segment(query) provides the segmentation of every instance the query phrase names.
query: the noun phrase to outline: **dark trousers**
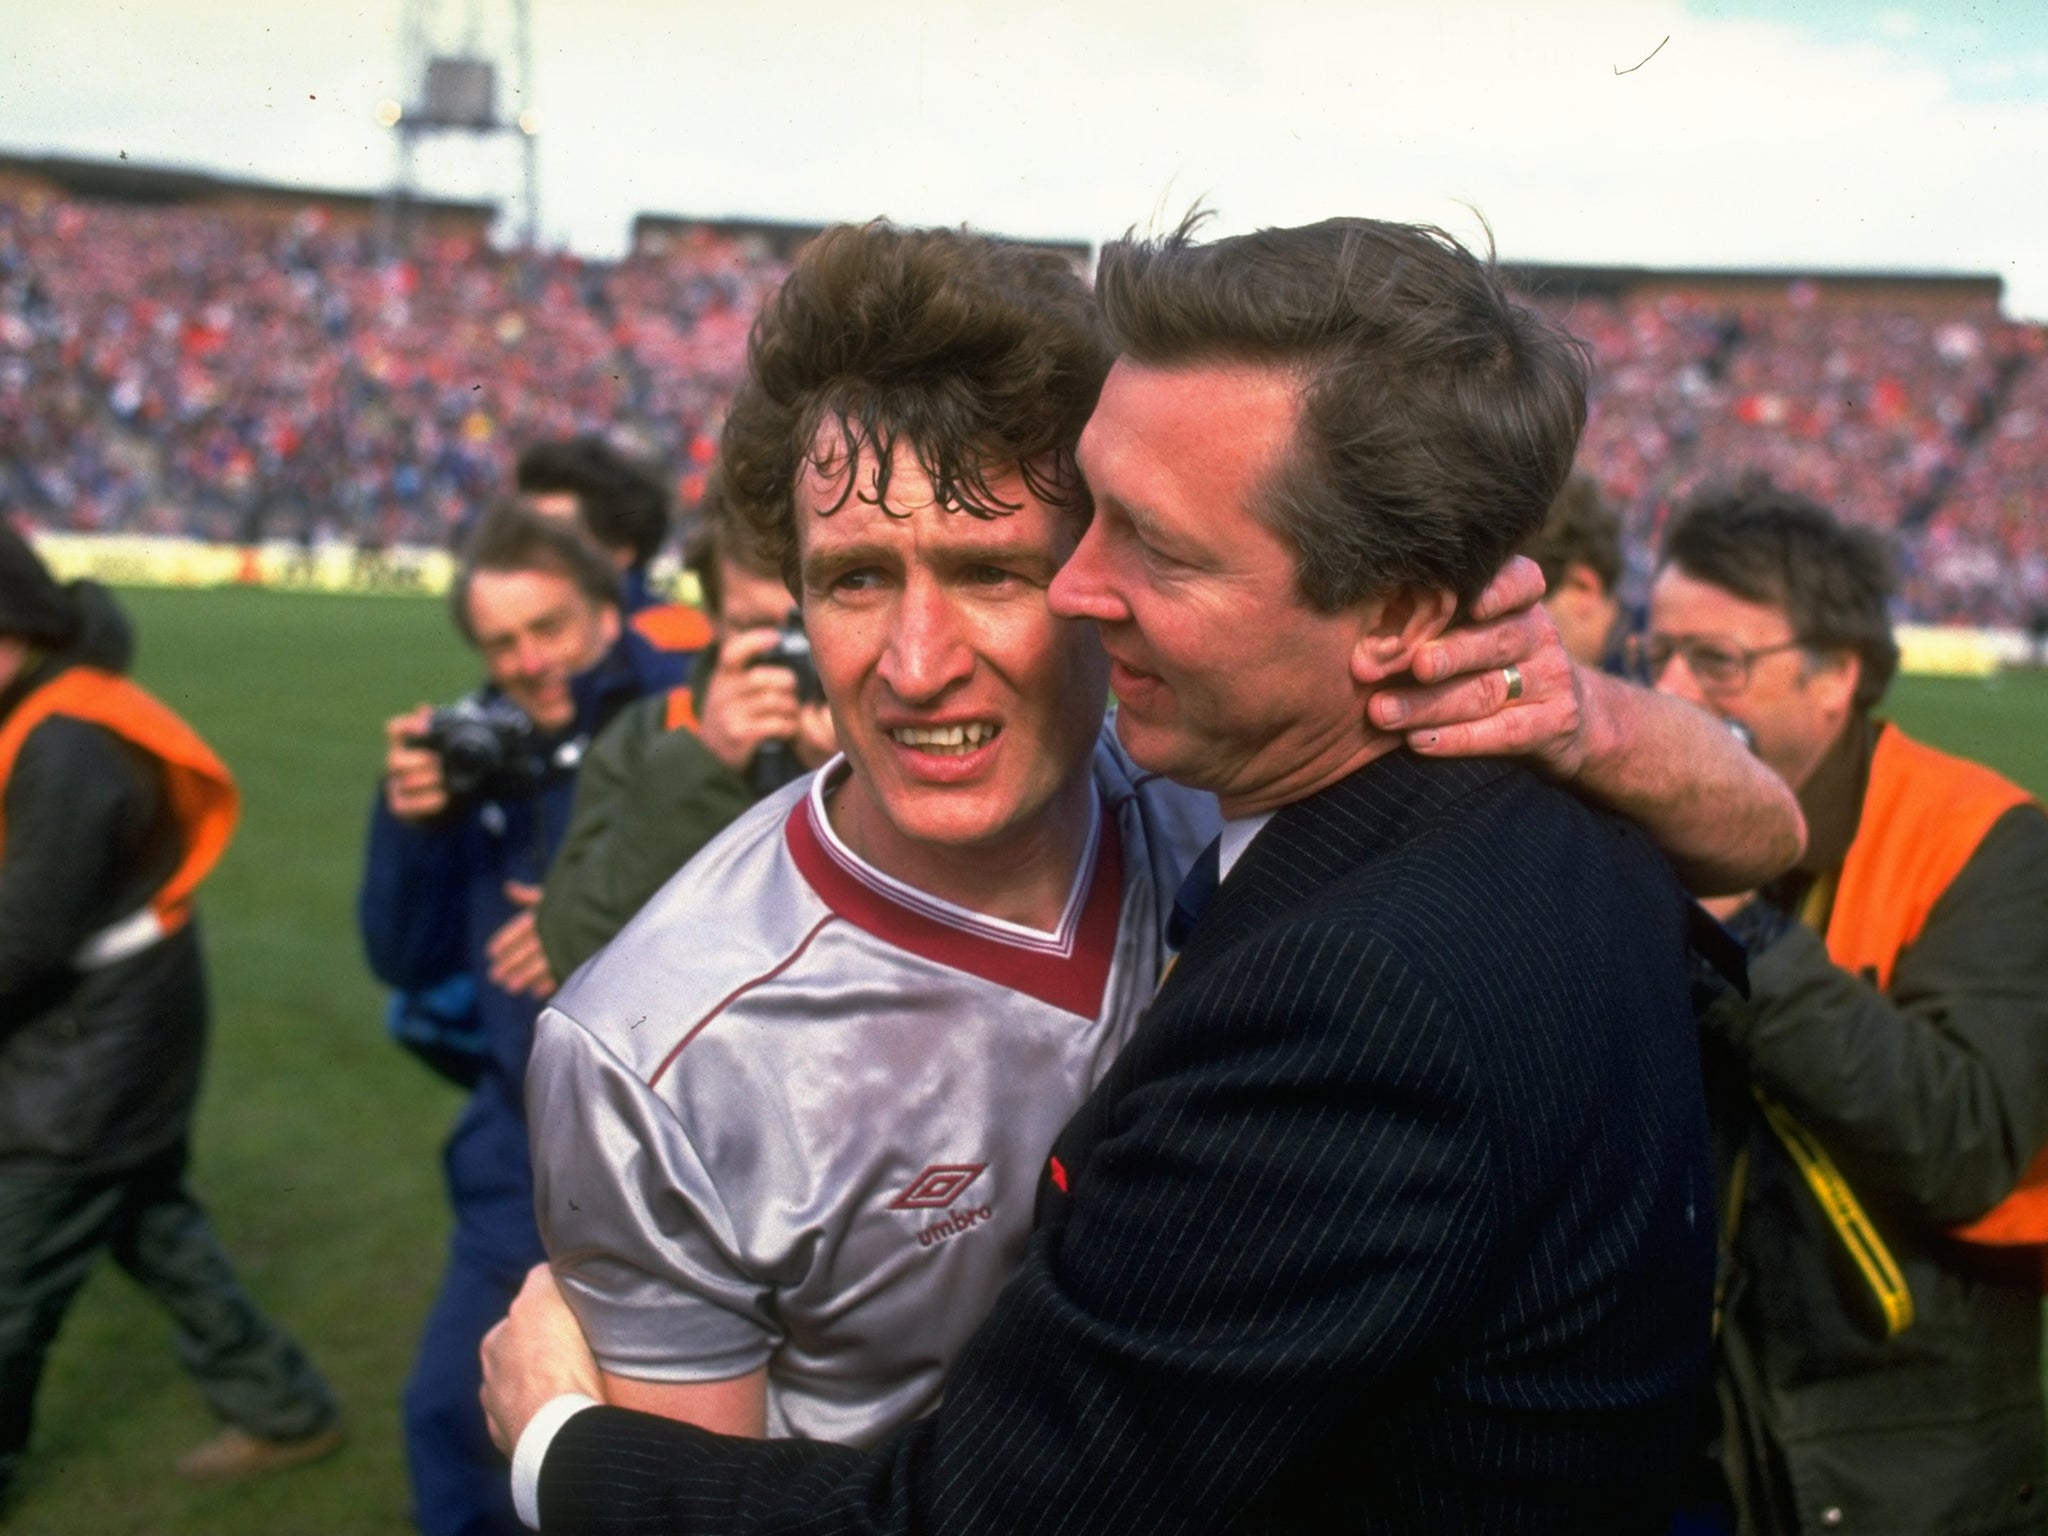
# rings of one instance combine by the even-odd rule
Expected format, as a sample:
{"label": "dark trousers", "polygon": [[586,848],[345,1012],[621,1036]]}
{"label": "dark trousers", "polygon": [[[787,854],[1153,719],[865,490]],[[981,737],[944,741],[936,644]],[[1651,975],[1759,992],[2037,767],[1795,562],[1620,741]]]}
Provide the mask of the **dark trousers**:
{"label": "dark trousers", "polygon": [[506,1315],[523,1275],[476,1264],[457,1252],[452,1256],[424,1330],[413,1369],[403,1392],[403,1419],[415,1522],[424,1536],[529,1536],[513,1509],[508,1462],[491,1441],[479,1401],[481,1383],[480,1346],[484,1334]]}
{"label": "dark trousers", "polygon": [[546,1257],[535,1221],[527,1137],[514,1095],[491,1076],[472,1096],[443,1155],[455,1222],[448,1262],[403,1395],[403,1416],[414,1520],[424,1536],[528,1536],[512,1506],[508,1463],[491,1442],[478,1397],[481,1380],[479,1351],[483,1335],[505,1315],[528,1269]]}
{"label": "dark trousers", "polygon": [[46,1354],[75,1295],[103,1250],[172,1315],[178,1358],[217,1417],[264,1439],[295,1439],[317,1432],[335,1420],[337,1408],[325,1384],[296,1342],[260,1311],[242,1287],[205,1214],[183,1183],[187,1149],[181,1144],[134,1168],[83,1177],[57,1168],[0,1168],[0,1490],[5,1488],[30,1434],[35,1394]]}

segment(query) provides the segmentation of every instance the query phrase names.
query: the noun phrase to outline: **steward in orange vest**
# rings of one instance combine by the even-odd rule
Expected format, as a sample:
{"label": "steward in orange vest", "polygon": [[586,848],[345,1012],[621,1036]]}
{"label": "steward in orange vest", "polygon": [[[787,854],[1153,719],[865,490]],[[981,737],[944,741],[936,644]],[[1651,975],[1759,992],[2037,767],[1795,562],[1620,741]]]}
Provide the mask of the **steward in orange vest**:
{"label": "steward in orange vest", "polygon": [[226,847],[237,817],[237,790],[227,770],[185,722],[126,677],[130,632],[113,600],[88,582],[60,588],[20,538],[0,526],[0,1497],[27,1442],[43,1357],[71,1300],[103,1250],[164,1305],[178,1323],[179,1355],[224,1429],[180,1463],[189,1476],[233,1477],[312,1460],[340,1443],[334,1399],[301,1350],[246,1295],[183,1176],[204,1047],[208,1005],[192,894]]}
{"label": "steward in orange vest", "polygon": [[2048,1528],[2048,1428],[2041,1383],[2043,1197],[2027,1173],[2048,1143],[2048,817],[2026,792],[1985,767],[1928,747],[1872,716],[1898,662],[1886,608],[1893,582],[1883,542],[1796,496],[1755,484],[1702,497],[1673,520],[1652,594],[1645,649],[1660,685],[1746,726],[1760,756],[1796,788],[1810,829],[1805,859],[1728,918],[1749,949],[1750,998],[1717,1004],[1703,1023],[1708,1086],[1723,1188],[1712,1487],[1700,1502],[1722,1502],[1738,1532],[2042,1532]]}
{"label": "steward in orange vest", "polygon": [[183,721],[122,674],[130,647],[125,621],[105,594],[87,586],[78,597],[82,631],[61,646],[6,634],[5,626],[35,622],[32,615],[0,614],[0,828],[0,1105],[0,1159],[45,1160],[93,1170],[137,1162],[183,1140],[197,1089],[205,1022],[205,995],[197,941],[192,932],[192,895],[230,841],[238,810],[238,792],[225,766]]}

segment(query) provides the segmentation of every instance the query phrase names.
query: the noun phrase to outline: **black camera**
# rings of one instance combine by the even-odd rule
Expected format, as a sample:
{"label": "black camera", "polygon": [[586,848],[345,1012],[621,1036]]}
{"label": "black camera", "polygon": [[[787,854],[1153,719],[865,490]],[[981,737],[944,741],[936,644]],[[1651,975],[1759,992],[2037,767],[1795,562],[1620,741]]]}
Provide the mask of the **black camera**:
{"label": "black camera", "polygon": [[441,759],[443,784],[452,803],[481,798],[514,798],[535,793],[549,777],[552,763],[529,716],[517,706],[505,700],[471,696],[433,710],[424,731],[409,738],[408,745],[432,751]]}
{"label": "black camera", "polygon": [[792,607],[779,628],[775,646],[754,660],[753,666],[780,666],[791,672],[796,681],[799,703],[821,702],[823,695],[813,661],[811,645],[802,624],[800,610]]}
{"label": "black camera", "polygon": [[[799,609],[792,607],[778,630],[776,645],[752,661],[751,666],[778,666],[787,669],[795,678],[799,703],[822,702],[823,695]],[[749,775],[754,794],[760,798],[796,778],[804,771],[787,741],[765,741],[756,749]]]}

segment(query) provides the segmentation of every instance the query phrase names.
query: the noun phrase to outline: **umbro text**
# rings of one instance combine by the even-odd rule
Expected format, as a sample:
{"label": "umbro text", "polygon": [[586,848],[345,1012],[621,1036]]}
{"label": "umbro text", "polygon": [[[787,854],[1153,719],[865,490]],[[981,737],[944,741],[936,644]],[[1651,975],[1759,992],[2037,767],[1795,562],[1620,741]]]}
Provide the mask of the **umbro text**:
{"label": "umbro text", "polygon": [[920,1230],[918,1234],[919,1245],[928,1247],[954,1236],[992,1217],[992,1208],[987,1205],[963,1209]]}

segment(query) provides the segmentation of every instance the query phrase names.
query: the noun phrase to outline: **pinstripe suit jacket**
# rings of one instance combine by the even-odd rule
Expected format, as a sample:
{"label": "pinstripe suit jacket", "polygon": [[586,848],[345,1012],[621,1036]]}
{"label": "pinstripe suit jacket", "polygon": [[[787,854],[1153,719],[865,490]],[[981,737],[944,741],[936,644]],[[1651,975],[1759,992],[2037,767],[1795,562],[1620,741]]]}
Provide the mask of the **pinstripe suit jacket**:
{"label": "pinstripe suit jacket", "polygon": [[1707,1356],[1712,1210],[1680,892],[1641,834],[1502,762],[1430,763],[1399,752],[1274,817],[1225,883],[1126,1053],[1056,1149],[1069,1193],[1049,1191],[1026,1263],[956,1367],[943,1408],[868,1454],[801,1442],[740,1443],[609,1408],[579,1414],[558,1435],[540,1476],[544,1531],[563,1533],[793,1532],[1592,1531],[1662,1530]]}

